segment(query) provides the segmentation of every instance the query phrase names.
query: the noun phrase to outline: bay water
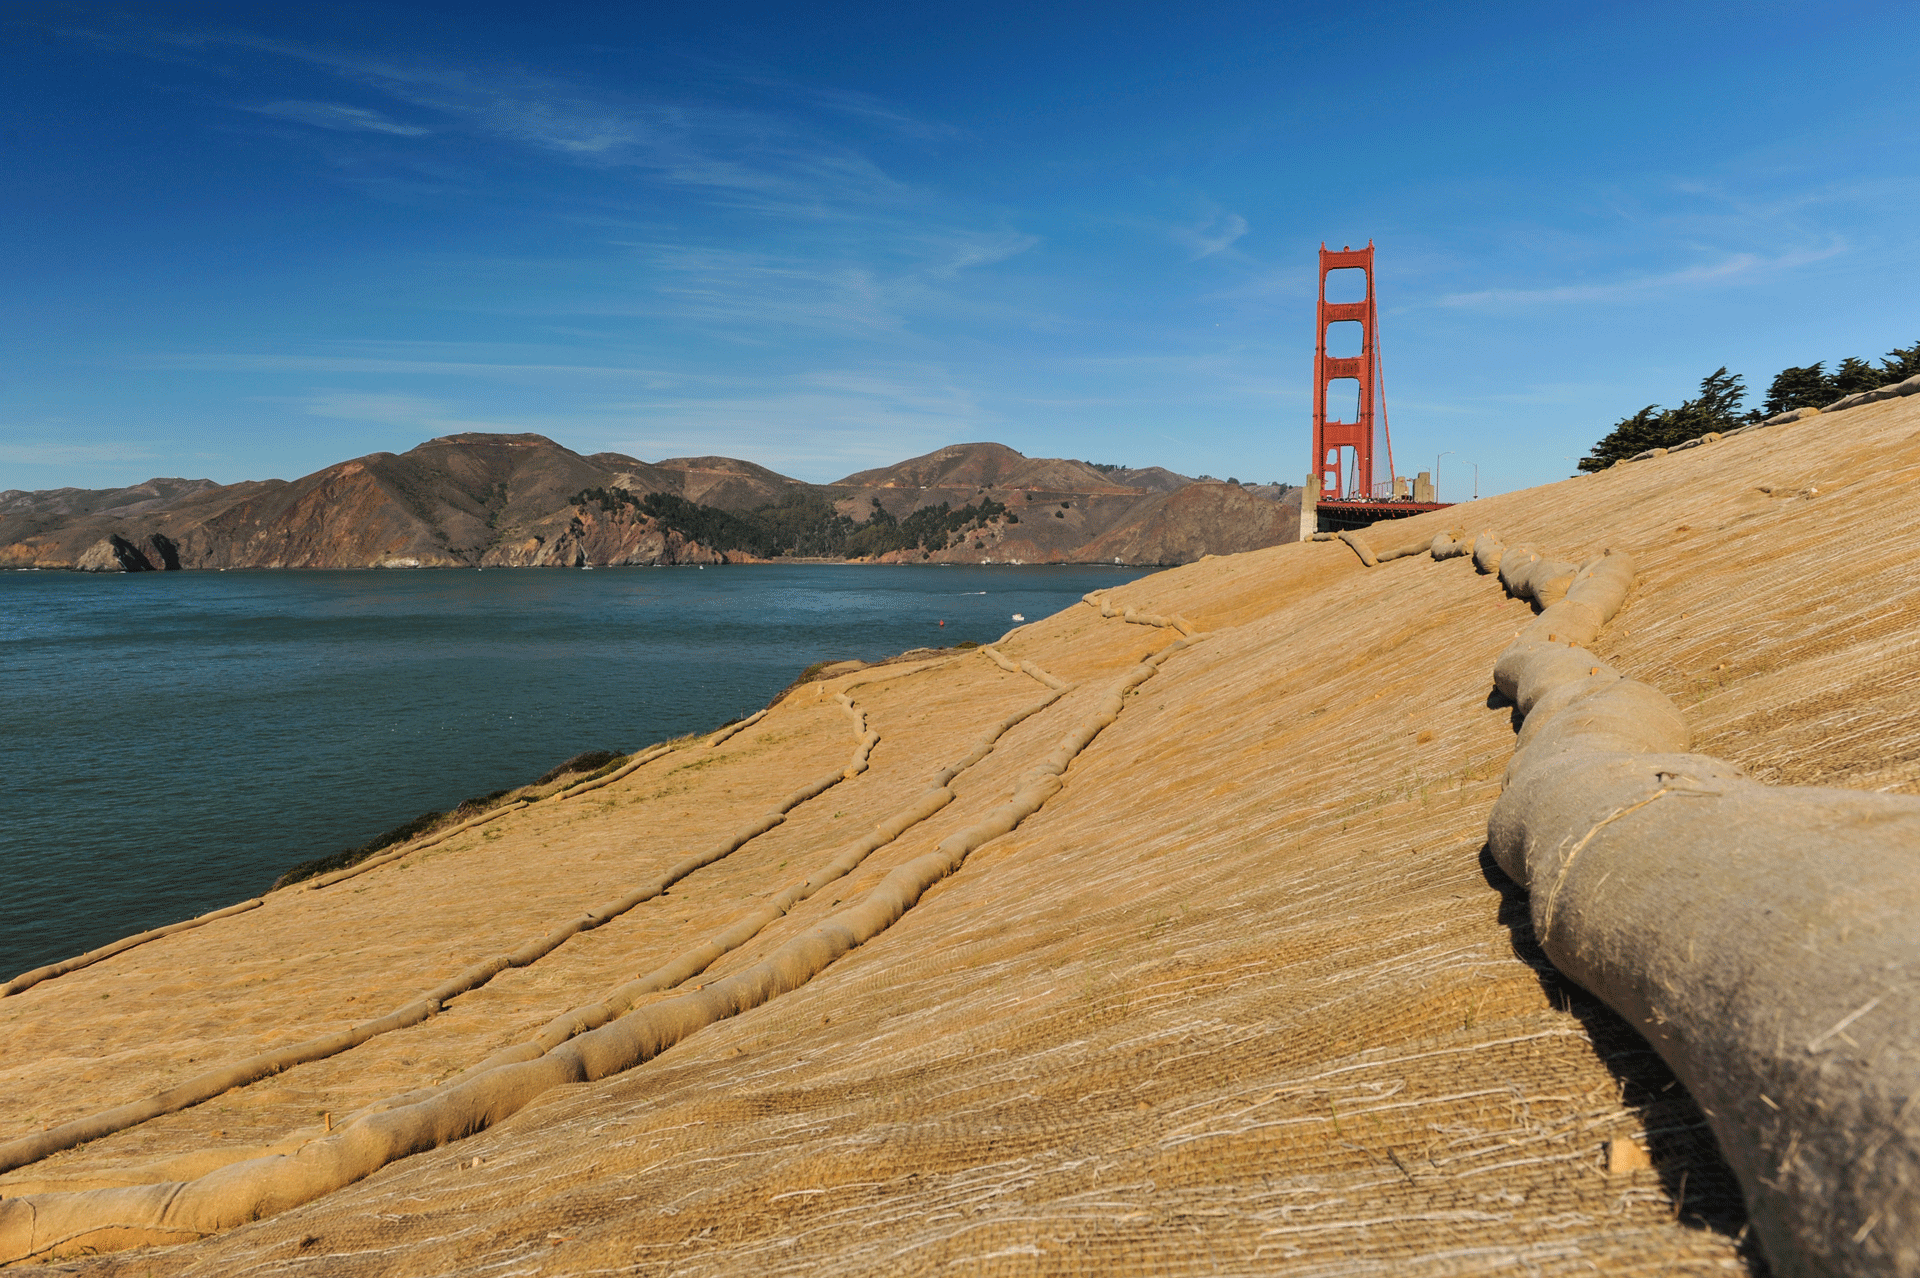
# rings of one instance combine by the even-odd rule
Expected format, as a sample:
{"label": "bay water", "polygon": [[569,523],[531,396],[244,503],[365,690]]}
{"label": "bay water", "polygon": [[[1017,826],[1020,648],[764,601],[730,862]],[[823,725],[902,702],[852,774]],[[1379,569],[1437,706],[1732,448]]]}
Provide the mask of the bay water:
{"label": "bay water", "polygon": [[628,751],[754,712],[816,660],[885,657],[911,648],[994,641],[1022,614],[1034,621],[1143,570],[1087,566],[775,565],[677,569],[201,572],[111,575],[0,572],[0,978],[261,893],[290,865],[357,845],[421,813],[530,781],[570,756],[589,749]]}

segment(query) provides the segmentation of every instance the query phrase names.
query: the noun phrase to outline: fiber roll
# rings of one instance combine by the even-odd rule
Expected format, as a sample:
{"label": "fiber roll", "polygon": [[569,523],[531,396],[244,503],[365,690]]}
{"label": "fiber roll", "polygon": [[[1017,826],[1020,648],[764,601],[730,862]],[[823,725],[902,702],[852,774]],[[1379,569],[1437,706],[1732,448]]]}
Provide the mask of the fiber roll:
{"label": "fiber roll", "polygon": [[603,777],[579,783],[554,796],[555,801],[565,801],[605,787],[623,779],[646,764],[673,752],[671,747],[661,746],[638,754],[614,771]]}
{"label": "fiber roll", "polygon": [[1353,531],[1343,531],[1338,534],[1338,538],[1350,547],[1360,559],[1363,565],[1370,568],[1378,565],[1379,560],[1367,539]]}
{"label": "fiber roll", "polygon": [[706,748],[715,748],[733,736],[760,721],[769,712],[764,708],[735,723],[718,730],[709,737],[705,744]]}
{"label": "fiber roll", "polygon": [[1520,593],[1543,608],[1563,600],[1579,572],[1578,566],[1567,562],[1542,558],[1535,562],[1527,572]]}
{"label": "fiber roll", "polygon": [[1131,606],[1127,606],[1121,615],[1124,621],[1133,624],[1164,628],[1181,629],[1180,619],[1160,615],[1140,612]]}
{"label": "fiber roll", "polygon": [[1611,618],[1623,604],[1632,586],[1634,568],[1631,556],[1608,548],[1601,556],[1585,565],[1577,575],[1567,594],[1569,600],[1590,605],[1601,613],[1603,621]]}
{"label": "fiber roll", "polygon": [[1547,714],[1548,695],[1540,695],[1535,712],[1528,715],[1527,743],[1509,764],[1508,780],[1555,755],[1568,752],[1683,753],[1690,745],[1690,733],[1680,713],[1670,700],[1648,685],[1633,680],[1605,678],[1606,668],[1597,663],[1598,675],[1581,677],[1564,705]]}
{"label": "fiber roll", "polygon": [[1790,424],[1818,414],[1823,410],[1816,407],[1807,407],[1788,411],[1764,420],[1763,425],[1781,425]]}
{"label": "fiber roll", "polygon": [[1497,573],[1504,555],[1505,547],[1499,536],[1490,530],[1481,532],[1475,539],[1472,549],[1472,556],[1476,570],[1484,575]]}
{"label": "fiber roll", "polygon": [[1509,595],[1519,597],[1522,593],[1522,585],[1527,575],[1542,557],[1536,547],[1525,544],[1509,548],[1502,557],[1498,571],[1499,580]]}
{"label": "fiber roll", "polygon": [[1377,542],[1382,535],[1393,538],[1386,543],[1386,548],[1375,550],[1376,559],[1382,563],[1429,552],[1434,540],[1432,536],[1424,534],[1413,536],[1403,533],[1382,533],[1377,524],[1374,530]]}
{"label": "fiber roll", "polygon": [[1513,777],[1490,822],[1490,849],[1505,870],[1530,885],[1534,928],[1549,959],[1641,1029],[1699,1102],[1745,1192],[1754,1228],[1778,1276],[1920,1273],[1920,967],[1920,803],[1908,797],[1756,784],[1730,765],[1700,755],[1602,752],[1576,749],[1530,762]]}
{"label": "fiber roll", "polygon": [[[1920,805],[1913,797],[1757,784],[1735,765],[1687,751],[1688,731],[1679,709],[1657,689],[1621,676],[1583,648],[1524,634],[1496,662],[1495,685],[1523,711],[1520,742],[1489,820],[1489,851],[1503,870],[1528,887],[1533,928],[1549,960],[1643,1032],[1702,1107],[1745,1193],[1755,1231],[1777,1276],[1916,1274],[1920,1272],[1920,933]],[[1584,568],[1567,596],[1528,628],[1611,616],[1625,596],[1632,575],[1625,556],[1607,555]]]}
{"label": "fiber roll", "polygon": [[1574,598],[1565,598],[1547,608],[1524,627],[1516,638],[1516,642],[1559,642],[1583,646],[1592,642],[1603,628],[1605,613],[1599,608]]}
{"label": "fiber roll", "polygon": [[1536,702],[1549,688],[1561,682],[1584,678],[1611,669],[1595,655],[1583,649],[1554,643],[1529,643],[1517,641],[1505,650],[1497,660],[1494,671],[1495,688],[1529,717]]}
{"label": "fiber roll", "polygon": [[184,931],[195,929],[220,919],[260,908],[264,904],[263,900],[256,898],[181,922],[150,930],[127,937],[66,960],[27,971],[0,985],[0,998],[20,993],[46,980],[53,979],[91,965],[135,947]]}
{"label": "fiber roll", "polygon": [[979,649],[982,654],[988,657],[1003,670],[1009,673],[1021,673],[1019,664],[1004,655],[990,644]]}
{"label": "fiber roll", "polygon": [[1066,681],[1058,678],[1030,661],[1022,660],[1017,665],[1018,670],[1053,690],[1062,691],[1069,687]]}

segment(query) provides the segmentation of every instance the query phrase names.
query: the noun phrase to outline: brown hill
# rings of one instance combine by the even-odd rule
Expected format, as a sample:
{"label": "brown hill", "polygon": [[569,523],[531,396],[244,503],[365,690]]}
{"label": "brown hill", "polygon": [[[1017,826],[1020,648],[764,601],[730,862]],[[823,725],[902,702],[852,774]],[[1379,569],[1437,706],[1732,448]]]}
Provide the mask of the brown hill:
{"label": "brown hill", "polygon": [[860,519],[876,503],[896,518],[944,502],[955,508],[990,500],[1008,505],[1008,513],[948,546],[928,553],[898,552],[882,557],[891,561],[1047,563],[1051,562],[1186,563],[1208,554],[1234,553],[1292,541],[1298,536],[1298,490],[1278,498],[1230,484],[1193,480],[1162,468],[1120,469],[1061,459],[1031,459],[999,444],[954,445],[892,466],[850,475],[831,487],[845,511]]}
{"label": "brown hill", "polygon": [[1263,498],[1234,483],[1191,483],[1153,499],[1122,527],[1117,527],[1092,540],[1083,550],[1088,560],[1133,563],[1173,564],[1190,562],[1208,554],[1239,553],[1294,540],[1299,532],[1299,490],[1277,501]]}
{"label": "brown hill", "polygon": [[[1006,505],[1009,512],[947,546],[920,553],[902,550],[881,557],[888,562],[1045,563],[1090,562],[1169,564],[1293,540],[1297,533],[1297,497],[1291,507],[1241,494],[1242,501],[1204,495],[1227,486],[1196,481],[1161,467],[1138,469],[1101,467],[1082,461],[1031,458],[998,443],[953,445],[897,464],[850,475],[830,486],[843,511],[860,520],[876,504],[898,519],[923,508],[944,503],[955,509],[991,500]],[[1190,492],[1197,496],[1167,509],[1170,494]]]}
{"label": "brown hill", "polygon": [[465,433],[433,439],[404,454],[377,453],[337,464],[290,483],[278,480],[197,489],[180,498],[129,509],[76,499],[67,503],[79,517],[54,513],[46,500],[28,512],[0,511],[0,564],[15,567],[80,567],[89,569],[536,566],[594,563],[720,562],[720,556],[689,544],[629,509],[610,513],[571,504],[583,489],[623,487],[642,492],[680,490],[680,476],[616,454],[590,460],[542,436]]}
{"label": "brown hill", "polygon": [[[1291,539],[1296,525],[1272,502],[1198,497],[1168,505],[1169,494],[1218,490],[1159,468],[1106,471],[1083,462],[1030,458],[996,443],[959,445],[816,487],[750,462],[711,455],[650,463],[615,452],[583,456],[537,434],[464,433],[432,439],[403,454],[379,453],[345,461],[291,482],[275,480],[220,486],[206,480],[157,479],[127,489],[0,493],[0,567],[122,571],[148,569],[541,566],[722,562],[778,552],[748,540],[727,542],[727,523],[703,517],[667,525],[618,495],[665,494],[736,516],[798,496],[819,495],[859,523],[881,508],[898,521],[925,507],[1006,506],[923,550],[894,551],[879,558],[903,562],[1172,562]],[[609,493],[577,504],[581,493]]]}
{"label": "brown hill", "polygon": [[1115,480],[1087,463],[1062,459],[1033,459],[996,442],[952,445],[887,467],[858,472],[835,482],[831,487],[856,489],[919,488],[981,491],[1011,489],[1066,493],[1134,495],[1141,489]]}
{"label": "brown hill", "polygon": [[211,480],[156,477],[138,485],[117,489],[91,490],[70,487],[29,492],[20,490],[0,491],[0,517],[15,516],[75,519],[91,515],[124,517],[145,512],[204,491],[222,487]]}
{"label": "brown hill", "polygon": [[1171,491],[1196,481],[1160,466],[1145,468],[1117,468],[1100,470],[1110,482],[1155,491]]}
{"label": "brown hill", "polygon": [[688,500],[734,512],[743,512],[776,502],[796,491],[808,488],[804,483],[750,462],[724,457],[705,456],[664,460],[656,466],[676,477],[678,493]]}

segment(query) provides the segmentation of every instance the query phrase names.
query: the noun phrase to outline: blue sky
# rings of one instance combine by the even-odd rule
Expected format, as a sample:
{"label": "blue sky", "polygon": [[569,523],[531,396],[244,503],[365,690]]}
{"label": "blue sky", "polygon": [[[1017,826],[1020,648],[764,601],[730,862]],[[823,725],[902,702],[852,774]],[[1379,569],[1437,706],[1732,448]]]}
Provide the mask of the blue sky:
{"label": "blue sky", "polygon": [[153,476],[284,477],[458,430],[536,430],[582,452],[738,455],[816,482],[960,441],[994,439],[1026,452],[1298,484],[1308,469],[1316,247],[1377,243],[1385,373],[1400,472],[1442,464],[1443,498],[1466,498],[1475,463],[1482,494],[1558,479],[1613,421],[1649,402],[1676,403],[1722,363],[1760,390],[1778,368],[1920,341],[1920,5],[1405,5],[296,5],[5,5],[0,14],[0,236],[0,488],[103,487]]}

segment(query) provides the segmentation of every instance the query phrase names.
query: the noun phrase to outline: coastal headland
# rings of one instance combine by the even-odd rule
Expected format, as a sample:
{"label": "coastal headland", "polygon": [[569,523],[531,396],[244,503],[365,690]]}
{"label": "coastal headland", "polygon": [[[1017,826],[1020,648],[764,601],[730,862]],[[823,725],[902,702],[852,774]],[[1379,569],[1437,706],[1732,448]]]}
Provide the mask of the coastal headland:
{"label": "coastal headland", "polygon": [[[1909,1273],[1920,1267],[1914,1081],[1916,943],[1884,918],[1920,897],[1912,832],[1920,803],[1920,623],[1910,582],[1920,542],[1920,397],[1854,407],[1399,522],[1366,536],[1216,555],[1103,592],[981,649],[820,675],[741,724],[637,753],[596,777],[55,976],[0,999],[0,1261],[52,1258],[89,1275],[218,1272],[1185,1273]],[[1886,852],[1875,872],[1836,886],[1817,857],[1787,872],[1715,796],[1828,814],[1808,838],[1848,866],[1861,829]],[[1573,786],[1639,751],[1656,760],[1657,791],[1582,818],[1584,836],[1548,838],[1554,802],[1515,810],[1549,770]],[[1642,911],[1606,912],[1622,884],[1648,894]]]}
{"label": "coastal headland", "polygon": [[960,444],[823,485],[807,484],[746,461],[722,457],[675,458],[652,464],[617,453],[579,454],[537,434],[466,433],[433,439],[403,454],[379,453],[336,464],[302,478],[221,485],[205,480],[158,478],[124,489],[0,491],[0,568],[127,572],[191,569],[554,567],[702,565],[782,559],[920,563],[1073,563],[1174,564],[1291,541],[1298,533],[1299,490],[1068,460],[1031,458],[995,443]]}

